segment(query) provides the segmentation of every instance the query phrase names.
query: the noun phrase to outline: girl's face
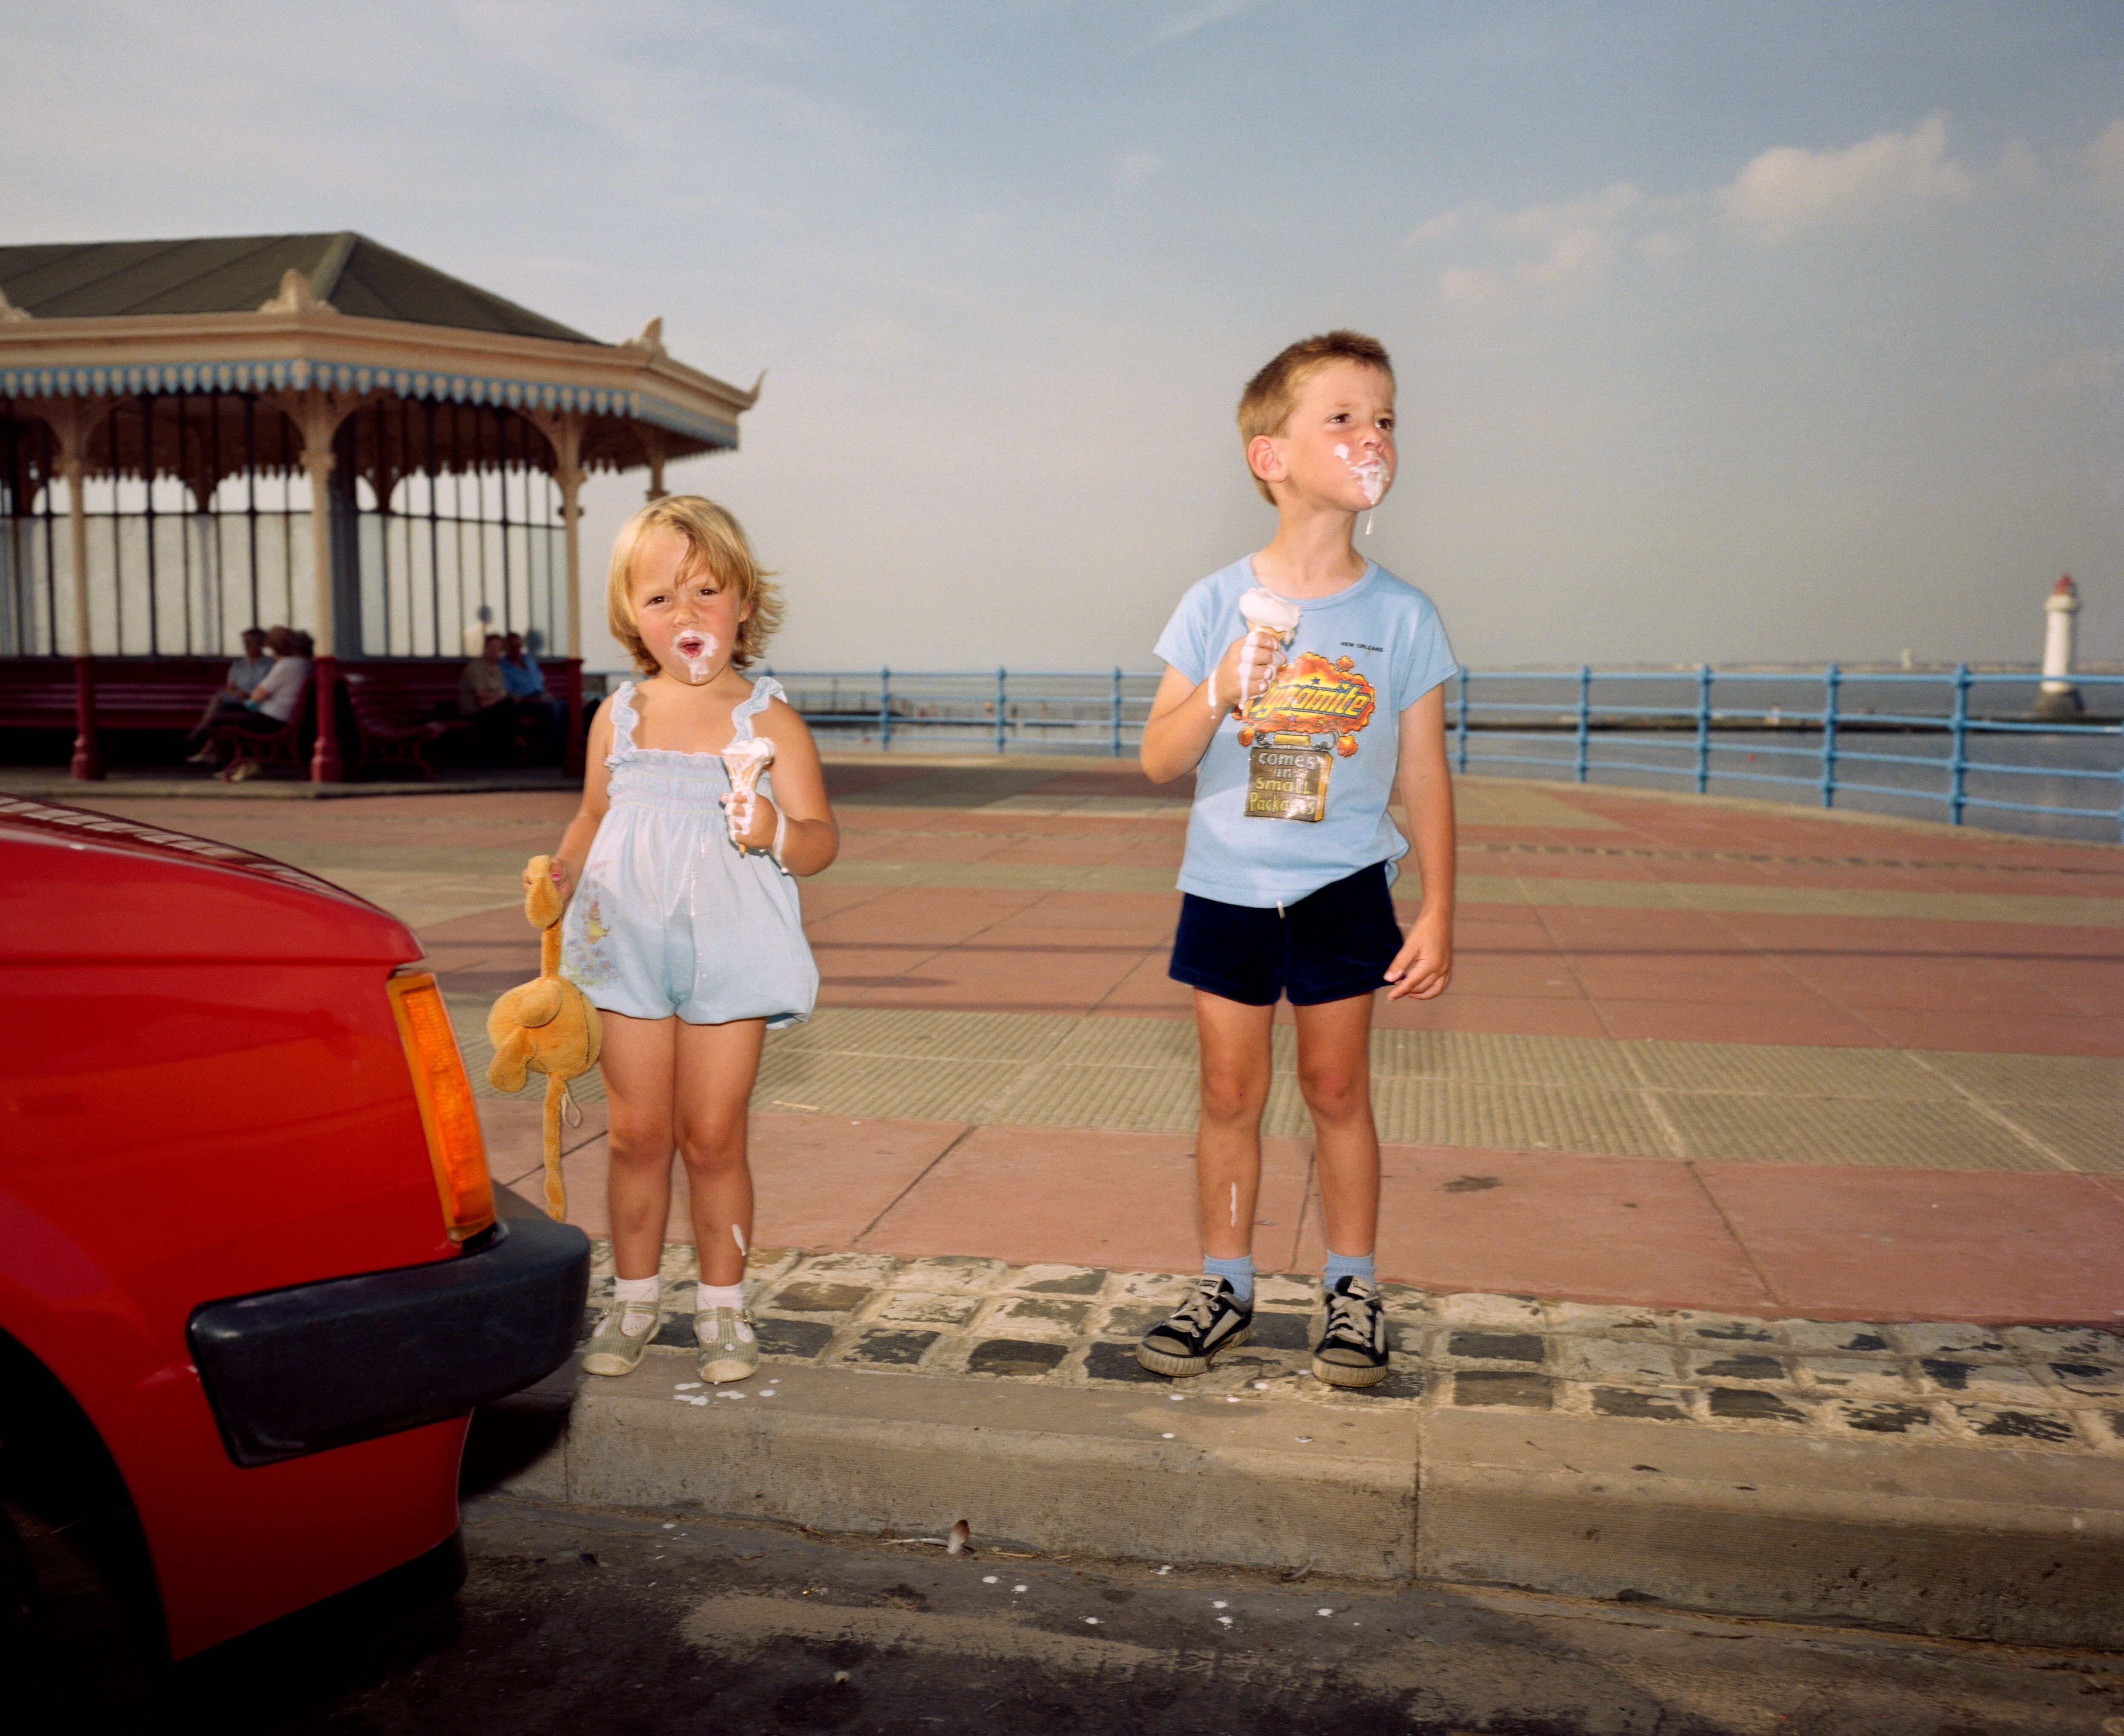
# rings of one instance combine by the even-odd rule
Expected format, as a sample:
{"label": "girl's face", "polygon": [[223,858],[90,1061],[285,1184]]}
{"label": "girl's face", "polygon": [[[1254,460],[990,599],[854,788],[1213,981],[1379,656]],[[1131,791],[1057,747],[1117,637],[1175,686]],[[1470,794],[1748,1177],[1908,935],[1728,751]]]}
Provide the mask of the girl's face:
{"label": "girl's face", "polygon": [[638,633],[662,670],[679,681],[704,685],[728,669],[740,623],[752,612],[682,536],[670,530],[656,530],[646,538],[637,552],[632,577],[632,600]]}

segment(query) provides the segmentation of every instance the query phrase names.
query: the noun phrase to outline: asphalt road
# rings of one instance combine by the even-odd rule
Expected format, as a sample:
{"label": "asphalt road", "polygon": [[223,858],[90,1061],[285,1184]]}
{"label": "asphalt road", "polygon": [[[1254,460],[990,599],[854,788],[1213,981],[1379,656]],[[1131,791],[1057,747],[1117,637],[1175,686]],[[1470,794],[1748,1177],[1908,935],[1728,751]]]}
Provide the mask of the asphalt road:
{"label": "asphalt road", "polygon": [[222,1733],[506,1733],[510,1736],[829,1732],[1042,1736],[1046,1733],[1229,1733],[1229,1736],[1713,1736],[1830,1733],[1835,1736],[2111,1736],[2124,1730],[2124,1659],[1705,1619],[1543,1597],[994,1554],[948,1555],[937,1544],[825,1537],[766,1527],[556,1510],[485,1498],[465,1510],[468,1575],[454,1597],[433,1602],[434,1583],[385,1587],[308,1611],[179,1670],[172,1719]]}

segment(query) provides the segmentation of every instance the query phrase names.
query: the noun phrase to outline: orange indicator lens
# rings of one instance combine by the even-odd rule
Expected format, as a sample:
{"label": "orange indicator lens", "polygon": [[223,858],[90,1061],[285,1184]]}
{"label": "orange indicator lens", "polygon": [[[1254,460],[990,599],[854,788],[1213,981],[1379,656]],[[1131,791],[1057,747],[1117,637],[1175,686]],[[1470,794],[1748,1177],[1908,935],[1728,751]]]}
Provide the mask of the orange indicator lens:
{"label": "orange indicator lens", "polygon": [[422,972],[393,976],[388,984],[411,1069],[449,1235],[460,1242],[487,1229],[495,1221],[493,1195],[475,1103],[444,1004],[433,975]]}

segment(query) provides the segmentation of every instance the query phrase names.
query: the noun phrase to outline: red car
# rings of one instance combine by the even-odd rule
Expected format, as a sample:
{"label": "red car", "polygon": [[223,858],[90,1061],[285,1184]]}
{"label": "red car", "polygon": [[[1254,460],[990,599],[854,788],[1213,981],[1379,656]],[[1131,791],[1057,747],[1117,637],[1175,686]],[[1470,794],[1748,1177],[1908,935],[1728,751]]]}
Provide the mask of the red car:
{"label": "red car", "polygon": [[456,1536],[458,1466],[471,1408],[542,1377],[568,1357],[579,1334],[589,1268],[584,1236],[535,1213],[497,1217],[473,1100],[440,995],[410,931],[385,912],[300,871],[230,846],[75,809],[0,797],[0,1682],[19,1710],[21,1683],[41,1677],[53,1710],[80,1705],[128,1658],[180,1658],[442,1547]]}

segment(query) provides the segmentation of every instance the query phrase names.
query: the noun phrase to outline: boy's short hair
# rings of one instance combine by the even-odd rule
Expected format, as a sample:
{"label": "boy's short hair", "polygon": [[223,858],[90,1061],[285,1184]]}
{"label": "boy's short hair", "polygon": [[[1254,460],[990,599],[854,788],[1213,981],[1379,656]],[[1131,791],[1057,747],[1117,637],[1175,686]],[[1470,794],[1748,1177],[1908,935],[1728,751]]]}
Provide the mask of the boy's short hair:
{"label": "boy's short hair", "polygon": [[669,531],[682,538],[693,550],[681,572],[703,562],[726,585],[735,589],[740,605],[749,605],[750,612],[740,623],[731,661],[733,667],[743,670],[764,653],[767,642],[781,624],[784,605],[779,588],[768,582],[769,573],[758,564],[741,526],[726,510],[698,496],[665,496],[637,511],[622,526],[613,545],[608,586],[608,623],[612,634],[631,654],[640,674],[653,675],[659,667],[637,631],[631,593],[631,571],[643,539],[656,531]]}
{"label": "boy's short hair", "polygon": [[[1393,381],[1393,371],[1387,350],[1376,339],[1353,331],[1339,329],[1294,342],[1278,354],[1247,383],[1236,412],[1244,449],[1257,437],[1279,435],[1284,430],[1308,381],[1323,369],[1338,362],[1352,362],[1375,368]],[[1257,476],[1252,479],[1263,498],[1274,504],[1274,496],[1267,483]]]}

